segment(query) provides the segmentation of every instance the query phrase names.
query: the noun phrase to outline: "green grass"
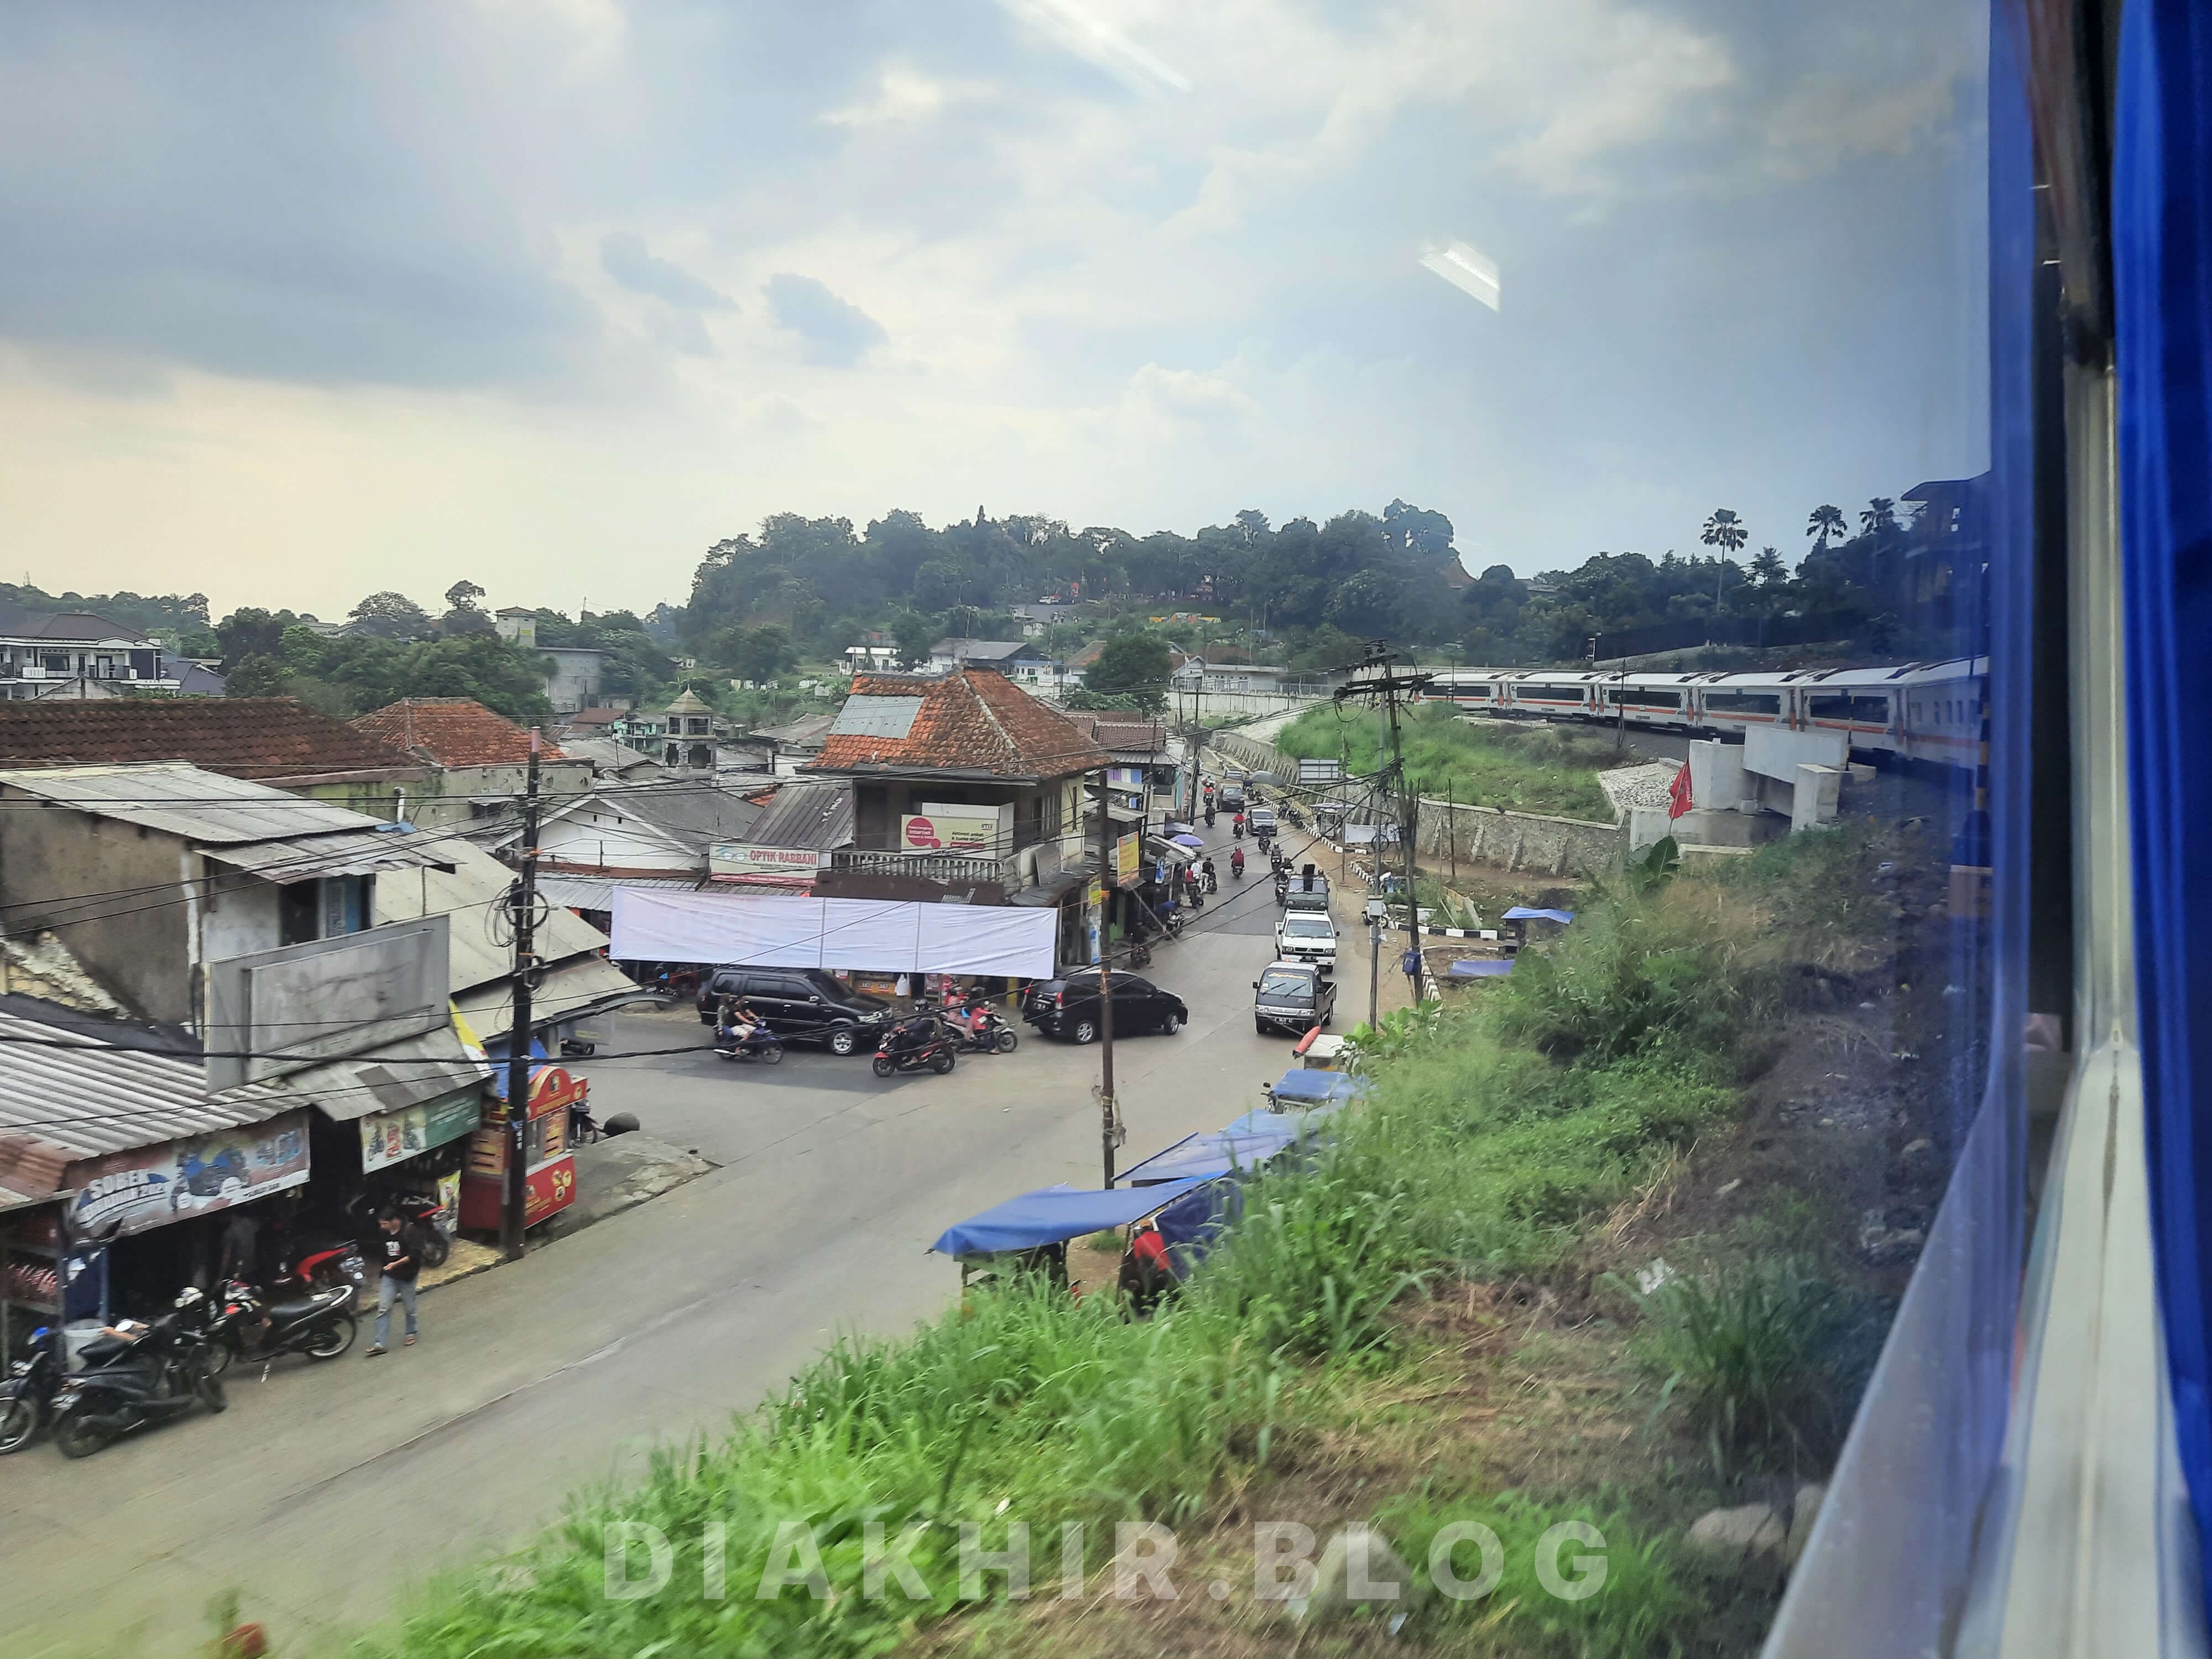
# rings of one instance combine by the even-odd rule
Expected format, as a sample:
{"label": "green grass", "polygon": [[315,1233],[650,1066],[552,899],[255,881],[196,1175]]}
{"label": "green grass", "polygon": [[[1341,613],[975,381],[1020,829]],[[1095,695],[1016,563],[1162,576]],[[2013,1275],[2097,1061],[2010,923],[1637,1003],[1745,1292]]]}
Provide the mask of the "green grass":
{"label": "green grass", "polygon": [[[1798,906],[1792,926],[1815,942],[1835,930],[1873,855],[1838,835],[1755,876],[1683,877],[1651,893],[1596,896],[1571,930],[1484,994],[1387,1033],[1372,1063],[1376,1091],[1311,1168],[1256,1179],[1203,1270],[1149,1322],[1126,1322],[1108,1296],[1076,1301],[1034,1284],[982,1289],[905,1339],[842,1341],[720,1443],[666,1453],[638,1485],[580,1498],[570,1518],[497,1573],[461,1572],[428,1589],[397,1626],[360,1651],[420,1659],[595,1659],[600,1655],[862,1655],[897,1649],[921,1624],[952,1614],[957,1527],[980,1524],[990,1548],[1016,1521],[1031,1527],[1041,1580],[1055,1573],[1061,1525],[1084,1524],[1094,1571],[1105,1565],[1114,1521],[1140,1518],[1206,1527],[1230,1498],[1322,1444],[1346,1401],[1419,1358],[1399,1309],[1443,1278],[1539,1274],[1568,1259],[1599,1219],[1734,1107],[1739,1033],[1759,1024],[1765,963],[1790,942],[1743,952],[1729,918]],[[1819,1364],[1840,1314],[1808,1277],[1692,1280],[1654,1304],[1649,1340],[1677,1399],[1730,1457],[1771,1457],[1829,1433]],[[1598,1655],[1666,1651],[1689,1606],[1663,1544],[1616,1514],[1593,1515],[1613,1544],[1608,1588],[1585,1603],[1522,1589],[1422,1616],[1474,1620],[1500,1651]],[[601,1522],[619,1518],[659,1528],[675,1550],[672,1588],[653,1600],[605,1600]],[[911,1558],[933,1595],[923,1604],[861,1595],[864,1528],[921,1528]],[[832,1596],[753,1597],[782,1522],[812,1527]],[[1565,1516],[1506,1493],[1468,1492],[1479,1517],[1516,1540]],[[1413,1560],[1447,1513],[1424,1495],[1393,1510],[1393,1540]],[[710,1519],[725,1527],[728,1598],[702,1597],[698,1528]],[[1777,881],[1813,890],[1778,896]]]}
{"label": "green grass", "polygon": [[[1613,815],[1595,775],[1622,763],[1611,737],[1563,726],[1474,724],[1460,720],[1450,704],[1421,704],[1401,719],[1407,773],[1418,792],[1431,798],[1608,823]],[[1308,711],[1277,734],[1275,746],[1296,758],[1344,758],[1350,774],[1370,774],[1378,768],[1378,720],[1328,707]]]}

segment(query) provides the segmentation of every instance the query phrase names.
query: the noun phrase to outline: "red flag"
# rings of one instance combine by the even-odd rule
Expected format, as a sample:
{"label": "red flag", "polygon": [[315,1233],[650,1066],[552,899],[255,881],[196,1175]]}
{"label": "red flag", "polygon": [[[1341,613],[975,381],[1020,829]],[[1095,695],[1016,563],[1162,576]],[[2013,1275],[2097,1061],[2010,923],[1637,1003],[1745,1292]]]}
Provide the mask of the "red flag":
{"label": "red flag", "polygon": [[1669,821],[1678,818],[1692,810],[1692,776],[1690,765],[1686,761],[1669,787]]}

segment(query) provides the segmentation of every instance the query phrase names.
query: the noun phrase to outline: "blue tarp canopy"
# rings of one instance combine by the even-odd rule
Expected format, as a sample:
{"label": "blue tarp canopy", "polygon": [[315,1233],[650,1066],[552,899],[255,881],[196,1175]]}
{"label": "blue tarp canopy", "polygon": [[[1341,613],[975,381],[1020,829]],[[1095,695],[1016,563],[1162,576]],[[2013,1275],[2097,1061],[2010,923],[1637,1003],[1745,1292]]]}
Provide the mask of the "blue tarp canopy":
{"label": "blue tarp canopy", "polygon": [[1220,1133],[1230,1136],[1249,1135],[1286,1131],[1295,1139],[1305,1138],[1344,1107],[1349,1097],[1313,1103],[1300,1109],[1279,1112],[1265,1108],[1255,1109],[1237,1118]]}
{"label": "blue tarp canopy", "polygon": [[1297,1131],[1279,1117],[1273,1125],[1234,1134],[1226,1131],[1191,1135],[1122,1172],[1116,1180],[1133,1186],[1154,1186],[1171,1181],[1216,1177],[1237,1170],[1256,1169],[1297,1139]]}
{"label": "blue tarp canopy", "polygon": [[1061,1185],[1021,1194],[948,1228],[931,1247],[933,1251],[954,1257],[1033,1249],[1131,1223],[1202,1184],[1198,1179],[1186,1179],[1135,1189],[1080,1189]]}
{"label": "blue tarp canopy", "polygon": [[1314,1102],[1339,1101],[1352,1098],[1366,1091],[1366,1083],[1346,1074],[1327,1070],[1297,1068],[1287,1071],[1270,1091],[1276,1101]]}
{"label": "blue tarp canopy", "polygon": [[1502,976],[1510,973],[1514,967],[1515,958],[1468,959],[1453,962],[1447,971],[1449,977],[1465,979]]}
{"label": "blue tarp canopy", "polygon": [[1575,913],[1562,910],[1516,906],[1504,912],[1502,921],[1545,920],[1564,924],[1571,923]]}

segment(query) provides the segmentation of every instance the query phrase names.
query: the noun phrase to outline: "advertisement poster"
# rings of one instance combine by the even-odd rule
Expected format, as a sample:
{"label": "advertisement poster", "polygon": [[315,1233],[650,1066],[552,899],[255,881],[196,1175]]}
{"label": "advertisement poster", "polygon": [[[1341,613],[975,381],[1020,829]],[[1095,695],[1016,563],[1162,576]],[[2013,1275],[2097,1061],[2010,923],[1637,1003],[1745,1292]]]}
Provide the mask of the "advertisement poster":
{"label": "advertisement poster", "polygon": [[1117,887],[1128,887],[1135,884],[1139,868],[1141,836],[1134,833],[1119,837],[1115,844],[1115,883]]}
{"label": "advertisement poster", "polygon": [[78,1235],[98,1234],[112,1225],[118,1236],[135,1234],[188,1216],[220,1210],[305,1183],[308,1177],[307,1114],[301,1109],[261,1123],[107,1155],[87,1167],[71,1210],[71,1226]]}
{"label": "advertisement poster", "polygon": [[395,1112],[374,1114],[360,1120],[363,1172],[371,1172],[400,1162],[475,1130],[482,1118],[482,1092],[474,1087],[453,1097]]}
{"label": "advertisement poster", "polygon": [[996,854],[1001,823],[995,811],[985,811],[974,815],[950,813],[940,811],[928,814],[905,815],[901,817],[901,845],[907,851],[938,851],[974,853],[986,855]]}

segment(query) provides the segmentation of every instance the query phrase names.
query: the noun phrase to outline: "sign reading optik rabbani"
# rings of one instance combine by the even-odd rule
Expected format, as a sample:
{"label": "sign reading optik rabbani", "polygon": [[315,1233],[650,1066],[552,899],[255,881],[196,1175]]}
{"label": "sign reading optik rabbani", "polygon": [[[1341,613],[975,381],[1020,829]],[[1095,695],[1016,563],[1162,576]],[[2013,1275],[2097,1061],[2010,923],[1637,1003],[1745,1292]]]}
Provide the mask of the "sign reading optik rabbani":
{"label": "sign reading optik rabbani", "polygon": [[716,876],[759,873],[812,876],[825,856],[813,849],[733,843],[715,843],[710,850],[710,872]]}

